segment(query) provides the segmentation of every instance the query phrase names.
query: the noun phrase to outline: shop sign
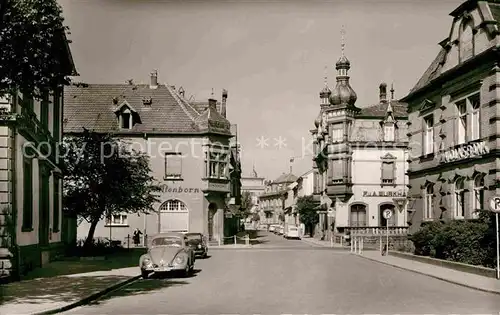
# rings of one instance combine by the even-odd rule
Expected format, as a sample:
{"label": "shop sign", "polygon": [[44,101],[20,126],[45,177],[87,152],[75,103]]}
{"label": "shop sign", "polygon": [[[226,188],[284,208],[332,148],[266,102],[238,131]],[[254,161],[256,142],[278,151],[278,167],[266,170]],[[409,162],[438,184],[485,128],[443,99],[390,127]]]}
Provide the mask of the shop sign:
{"label": "shop sign", "polygon": [[486,154],[490,152],[489,148],[484,141],[480,141],[482,142],[477,142],[469,144],[465,144],[455,149],[448,150],[441,154],[440,163],[446,163],[482,156],[480,155]]}
{"label": "shop sign", "polygon": [[373,192],[367,191],[363,191],[363,197],[406,197],[406,193],[403,191],[371,191]]}
{"label": "shop sign", "polygon": [[202,192],[201,191],[199,188],[185,188],[181,186],[179,187],[169,187],[168,185],[164,184],[160,186],[163,193],[183,193],[190,194],[195,193],[193,194]]}

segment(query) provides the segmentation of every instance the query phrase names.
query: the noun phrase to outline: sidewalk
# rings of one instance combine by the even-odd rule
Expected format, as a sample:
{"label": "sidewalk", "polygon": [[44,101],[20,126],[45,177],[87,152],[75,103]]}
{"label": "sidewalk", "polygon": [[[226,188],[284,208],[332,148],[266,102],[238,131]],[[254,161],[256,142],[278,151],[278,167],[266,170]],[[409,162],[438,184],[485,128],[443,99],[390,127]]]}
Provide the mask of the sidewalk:
{"label": "sidewalk", "polygon": [[[313,238],[308,236],[305,236],[301,238],[302,241],[311,245],[315,245],[325,247],[332,247],[332,245],[330,241],[328,240],[321,240]],[[346,248],[337,243],[333,243],[333,248],[343,249]]]}
{"label": "sidewalk", "polygon": [[42,278],[10,283],[2,286],[2,303],[0,306],[0,314],[4,315],[17,314],[36,314],[60,312],[84,304],[97,298],[140,277],[138,267],[126,268],[77,274],[47,278]]}
{"label": "sidewalk", "polygon": [[402,269],[429,276],[441,280],[466,287],[491,293],[500,294],[500,280],[483,276],[473,274],[459,271],[447,268],[428,264],[407,259],[391,256],[382,256],[379,251],[365,251],[358,256],[374,261]]}

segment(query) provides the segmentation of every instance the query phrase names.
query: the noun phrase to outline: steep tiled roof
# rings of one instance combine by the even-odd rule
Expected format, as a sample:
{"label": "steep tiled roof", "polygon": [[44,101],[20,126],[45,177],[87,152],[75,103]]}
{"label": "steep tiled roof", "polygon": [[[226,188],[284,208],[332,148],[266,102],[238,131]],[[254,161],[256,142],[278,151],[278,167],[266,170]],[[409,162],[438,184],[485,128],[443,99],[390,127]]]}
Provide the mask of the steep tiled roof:
{"label": "steep tiled roof", "polygon": [[[230,123],[213,108],[206,108],[203,112],[199,111],[172,88],[166,85],[159,85],[153,89],[146,85],[116,84],[77,84],[65,87],[64,96],[64,133],[81,132],[83,127],[98,132],[128,132],[135,133],[139,132],[158,133],[197,133],[210,131],[229,135]],[[118,119],[115,111],[125,104],[135,113],[139,123],[135,124],[131,130],[120,130]],[[146,99],[151,99],[151,104],[144,103]]]}
{"label": "steep tiled roof", "polygon": [[[387,112],[388,102],[384,102],[386,103],[381,103],[367,107],[361,109],[361,112],[357,115],[365,117],[384,118]],[[397,118],[408,117],[407,110],[407,105],[408,104],[396,101],[391,101],[392,108],[394,117]]]}
{"label": "steep tiled roof", "polygon": [[296,176],[291,173],[287,173],[289,174],[283,174],[277,178],[277,179],[272,182],[276,184],[285,183],[290,183],[294,182],[298,179],[297,176]]}

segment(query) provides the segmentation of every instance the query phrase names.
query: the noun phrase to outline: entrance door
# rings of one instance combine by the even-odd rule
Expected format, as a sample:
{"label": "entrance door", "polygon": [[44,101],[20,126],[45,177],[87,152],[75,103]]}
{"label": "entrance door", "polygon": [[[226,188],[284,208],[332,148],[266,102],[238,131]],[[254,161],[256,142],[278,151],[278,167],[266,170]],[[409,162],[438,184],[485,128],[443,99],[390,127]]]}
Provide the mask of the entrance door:
{"label": "entrance door", "polygon": [[43,246],[49,244],[49,238],[50,215],[49,188],[49,181],[50,173],[42,166],[40,166],[39,171],[39,217],[39,244]]}
{"label": "entrance door", "polygon": [[174,199],[170,199],[163,203],[159,208],[160,212],[160,228],[161,232],[189,232],[189,212],[187,207],[182,201]]}
{"label": "entrance door", "polygon": [[217,208],[215,204],[214,203],[210,203],[208,209],[208,237],[210,241],[213,240],[214,232],[214,217],[217,210]]}

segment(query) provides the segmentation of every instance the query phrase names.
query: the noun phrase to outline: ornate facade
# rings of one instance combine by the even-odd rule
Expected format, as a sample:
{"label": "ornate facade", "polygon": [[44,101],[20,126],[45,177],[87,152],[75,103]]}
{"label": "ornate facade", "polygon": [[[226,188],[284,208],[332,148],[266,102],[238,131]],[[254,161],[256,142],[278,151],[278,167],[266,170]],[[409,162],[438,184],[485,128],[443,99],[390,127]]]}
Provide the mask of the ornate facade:
{"label": "ornate facade", "polygon": [[[349,81],[350,62],[342,51],[342,55],[336,64],[337,75],[335,88],[332,90],[326,85],[320,93],[320,112],[314,123],[315,127],[312,131],[314,149],[314,168],[315,178],[314,193],[320,204],[320,235],[325,236],[332,231],[341,233],[353,229],[362,230],[367,233],[378,233],[379,228],[390,226],[394,233],[404,233],[406,229],[406,212],[402,204],[406,193],[407,180],[405,174],[407,167],[405,155],[407,146],[406,129],[406,105],[393,99],[393,89],[390,100],[387,96],[387,85],[383,82],[379,87],[379,104],[361,108],[356,107],[357,96]],[[391,209],[395,215],[389,220],[383,219],[382,212],[386,209]]]}
{"label": "ornate facade", "polygon": [[449,33],[444,40],[439,43],[441,50],[412,90],[403,100],[408,103],[409,109],[408,134],[411,148],[409,160],[410,199],[409,203],[412,228],[418,228],[422,222],[436,220],[463,219],[475,219],[478,213],[488,207],[486,203],[489,197],[500,193],[499,183],[500,161],[498,157],[498,136],[500,128],[499,112],[500,104],[500,54],[499,50],[500,38],[500,3],[496,1],[466,1],[451,13],[453,20]]}

